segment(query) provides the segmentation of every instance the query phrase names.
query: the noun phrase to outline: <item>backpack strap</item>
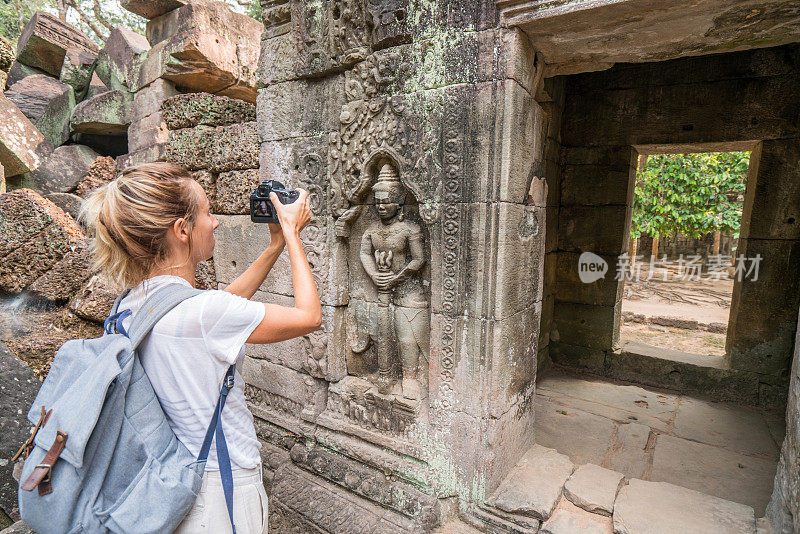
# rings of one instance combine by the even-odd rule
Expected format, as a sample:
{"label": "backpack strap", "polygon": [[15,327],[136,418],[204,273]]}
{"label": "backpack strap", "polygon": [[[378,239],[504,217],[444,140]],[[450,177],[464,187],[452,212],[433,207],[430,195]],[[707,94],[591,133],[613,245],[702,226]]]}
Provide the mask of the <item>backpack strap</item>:
{"label": "backpack strap", "polygon": [[129,338],[134,351],[161,318],[173,308],[185,300],[201,293],[203,290],[175,283],[161,288],[148,298],[134,316],[129,329]]}
{"label": "backpack strap", "polygon": [[198,461],[205,462],[208,457],[212,440],[216,438],[216,449],[218,462],[220,470],[220,476],[222,483],[233,534],[237,534],[233,517],[233,484],[232,469],[221,419],[221,415],[229,392],[233,387],[234,383],[235,365],[230,365],[224,377],[218,401],[198,456]]}

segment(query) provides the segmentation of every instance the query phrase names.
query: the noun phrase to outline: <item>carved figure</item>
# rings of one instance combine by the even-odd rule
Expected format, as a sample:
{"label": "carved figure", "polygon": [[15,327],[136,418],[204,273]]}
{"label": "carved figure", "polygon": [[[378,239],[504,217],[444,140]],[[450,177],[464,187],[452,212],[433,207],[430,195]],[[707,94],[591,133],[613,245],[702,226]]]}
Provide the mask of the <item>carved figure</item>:
{"label": "carved figure", "polygon": [[406,191],[400,181],[395,167],[386,159],[381,164],[377,182],[372,188],[375,200],[375,208],[380,220],[368,226],[363,235],[360,250],[361,263],[378,290],[378,323],[376,345],[378,364],[378,390],[385,394],[390,392],[394,383],[392,375],[392,363],[393,347],[396,343],[402,370],[402,395],[409,399],[420,399],[421,387],[419,372],[420,362],[427,368],[429,349],[430,325],[427,300],[423,290],[420,272],[425,262],[423,232],[416,223],[404,219],[403,208]]}

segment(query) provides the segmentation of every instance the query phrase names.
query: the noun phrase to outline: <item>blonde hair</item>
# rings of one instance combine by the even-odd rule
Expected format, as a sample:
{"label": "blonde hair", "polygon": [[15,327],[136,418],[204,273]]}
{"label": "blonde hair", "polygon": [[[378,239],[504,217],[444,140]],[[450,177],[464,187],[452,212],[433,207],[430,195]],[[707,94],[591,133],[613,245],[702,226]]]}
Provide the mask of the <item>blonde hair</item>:
{"label": "blonde hair", "polygon": [[169,251],[166,236],[175,221],[182,217],[186,220],[189,232],[193,228],[201,201],[201,197],[192,185],[193,177],[186,169],[170,163],[156,162],[126,168],[118,178],[92,192],[82,204],[79,217],[93,238],[92,248],[95,268],[123,287],[134,287],[144,280],[153,267],[164,260]]}

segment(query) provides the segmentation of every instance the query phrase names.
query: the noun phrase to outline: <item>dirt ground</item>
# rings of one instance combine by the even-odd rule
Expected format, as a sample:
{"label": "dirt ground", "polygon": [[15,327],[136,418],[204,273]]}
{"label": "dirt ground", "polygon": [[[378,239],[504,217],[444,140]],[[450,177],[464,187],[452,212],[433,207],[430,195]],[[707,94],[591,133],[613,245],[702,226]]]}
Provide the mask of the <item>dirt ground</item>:
{"label": "dirt ground", "polygon": [[[633,314],[644,317],[645,323],[623,320],[620,330],[620,339],[636,341],[659,347],[699,354],[724,355],[726,334],[718,331],[727,327],[734,280],[723,274],[717,279],[702,276],[699,280],[683,279],[677,272],[658,269],[651,274],[643,268],[638,280],[626,281],[624,289],[622,309],[624,317]],[[676,319],[697,322],[698,329],[688,329],[653,323],[654,318]],[[708,331],[710,324],[713,331]]]}

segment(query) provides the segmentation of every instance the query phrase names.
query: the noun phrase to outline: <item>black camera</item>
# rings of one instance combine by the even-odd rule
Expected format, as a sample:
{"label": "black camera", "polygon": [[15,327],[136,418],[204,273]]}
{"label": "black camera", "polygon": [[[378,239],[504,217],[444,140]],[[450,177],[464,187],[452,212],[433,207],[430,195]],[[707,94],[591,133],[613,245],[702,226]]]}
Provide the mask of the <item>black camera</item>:
{"label": "black camera", "polygon": [[270,199],[270,193],[275,192],[282,204],[290,204],[299,198],[300,193],[296,190],[288,191],[281,182],[274,180],[267,180],[258,185],[252,193],[250,197],[250,209],[251,221],[257,223],[278,223],[277,213]]}

